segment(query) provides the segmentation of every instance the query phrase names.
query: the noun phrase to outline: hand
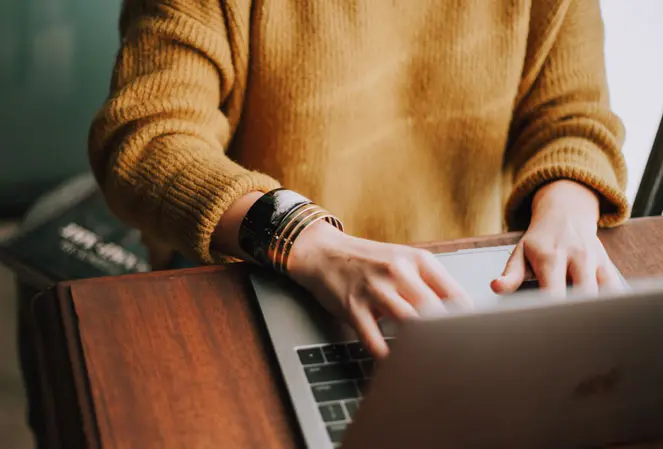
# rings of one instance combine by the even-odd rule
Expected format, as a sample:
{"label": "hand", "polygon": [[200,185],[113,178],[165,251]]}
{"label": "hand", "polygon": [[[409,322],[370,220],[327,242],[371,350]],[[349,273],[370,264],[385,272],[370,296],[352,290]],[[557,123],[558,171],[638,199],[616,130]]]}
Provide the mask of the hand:
{"label": "hand", "polygon": [[507,264],[503,275],[492,283],[493,290],[498,293],[510,293],[519,288],[525,278],[528,261],[539,283],[540,288],[556,294],[565,294],[568,279],[578,289],[588,293],[596,293],[599,287],[606,287],[618,289],[622,287],[618,273],[597,236],[597,224],[599,216],[599,204],[597,196],[591,190],[573,181],[561,180],[544,186],[535,194],[532,204],[532,214],[530,226],[516,247]]}
{"label": "hand", "polygon": [[340,232],[324,222],[320,222],[303,232],[293,246],[288,266],[290,277],[309,291],[329,311],[350,323],[367,349],[377,358],[387,355],[388,349],[376,321],[383,316],[398,320],[417,318],[421,309],[440,307],[441,300],[454,298],[467,305],[466,294],[430,252],[401,245],[381,243],[353,237]]}

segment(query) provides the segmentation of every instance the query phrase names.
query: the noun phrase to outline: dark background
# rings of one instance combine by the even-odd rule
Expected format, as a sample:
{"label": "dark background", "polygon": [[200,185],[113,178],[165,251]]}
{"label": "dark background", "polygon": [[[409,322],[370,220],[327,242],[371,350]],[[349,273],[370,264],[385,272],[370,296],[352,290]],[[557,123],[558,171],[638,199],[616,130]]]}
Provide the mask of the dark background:
{"label": "dark background", "polygon": [[41,194],[70,176],[88,170],[86,149],[88,128],[92,117],[101,104],[108,90],[112,66],[119,42],[117,24],[121,0],[2,0],[0,4],[0,218],[18,216]]}

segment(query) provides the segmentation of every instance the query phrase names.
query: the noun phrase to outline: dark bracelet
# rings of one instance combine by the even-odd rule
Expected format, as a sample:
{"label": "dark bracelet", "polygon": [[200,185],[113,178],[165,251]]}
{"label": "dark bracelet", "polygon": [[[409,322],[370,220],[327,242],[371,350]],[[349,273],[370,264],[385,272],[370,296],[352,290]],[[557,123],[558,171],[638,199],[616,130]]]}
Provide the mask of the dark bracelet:
{"label": "dark bracelet", "polygon": [[251,256],[259,263],[265,265],[271,265],[268,255],[268,249],[273,236],[279,226],[287,215],[297,208],[312,203],[309,199],[295,192],[281,188],[270,191],[260,197],[249,210],[243,220],[239,230],[239,245],[242,250]]}
{"label": "dark bracelet", "polygon": [[286,216],[274,235],[270,244],[268,252],[269,259],[274,269],[281,273],[287,273],[288,269],[288,263],[291,250],[295,242],[301,233],[318,221],[323,220],[343,232],[344,228],[342,222],[327,211],[312,203],[295,207],[292,213]]}

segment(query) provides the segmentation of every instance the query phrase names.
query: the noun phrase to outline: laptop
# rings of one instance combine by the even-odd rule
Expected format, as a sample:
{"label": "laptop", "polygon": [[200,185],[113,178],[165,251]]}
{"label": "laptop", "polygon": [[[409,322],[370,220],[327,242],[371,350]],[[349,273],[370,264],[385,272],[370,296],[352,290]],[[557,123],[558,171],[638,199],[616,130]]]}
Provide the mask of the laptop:
{"label": "laptop", "polygon": [[[342,446],[351,448],[411,446],[424,449],[442,438],[449,447],[493,448],[506,447],[546,447],[548,440],[557,447],[581,447],[585,444],[647,436],[663,431],[651,428],[653,416],[663,423],[663,363],[654,341],[663,341],[663,303],[644,296],[637,301],[580,301],[575,303],[547,301],[542,292],[526,292],[502,298],[492,293],[488,284],[501,273],[514,247],[503,246],[436,255],[438,259],[473,297],[478,311],[469,314],[461,312],[414,321],[400,328],[389,322],[380,323],[393,352],[378,370],[350,327],[329,315],[310,295],[283,277],[260,271],[250,279],[307,447],[330,449]],[[608,394],[581,402],[567,385],[593,375],[609,378],[621,386],[620,394]],[[589,419],[605,432],[592,433],[585,420]],[[616,322],[617,312],[630,319]]]}

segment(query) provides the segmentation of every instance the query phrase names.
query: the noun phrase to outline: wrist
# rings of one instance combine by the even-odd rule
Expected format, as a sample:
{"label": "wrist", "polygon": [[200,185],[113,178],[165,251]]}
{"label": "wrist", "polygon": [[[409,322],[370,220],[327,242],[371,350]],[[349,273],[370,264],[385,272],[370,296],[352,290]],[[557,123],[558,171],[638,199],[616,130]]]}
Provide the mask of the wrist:
{"label": "wrist", "polygon": [[532,201],[532,221],[535,221],[539,216],[551,214],[560,215],[571,215],[593,223],[597,224],[600,217],[600,203],[598,195],[591,189],[580,183],[570,180],[559,180],[548,184],[540,188],[535,194]]}
{"label": "wrist", "polygon": [[254,191],[246,194],[235,201],[222,216],[211,236],[211,247],[216,251],[246,260],[252,260],[252,255],[243,251],[239,244],[239,231],[243,220],[247,213],[251,208],[264,194],[262,192]]}
{"label": "wrist", "polygon": [[294,280],[299,281],[306,277],[308,273],[314,271],[323,264],[329,254],[342,245],[345,240],[351,237],[341,231],[332,225],[325,221],[318,221],[304,230],[293,245],[288,266],[288,273]]}

